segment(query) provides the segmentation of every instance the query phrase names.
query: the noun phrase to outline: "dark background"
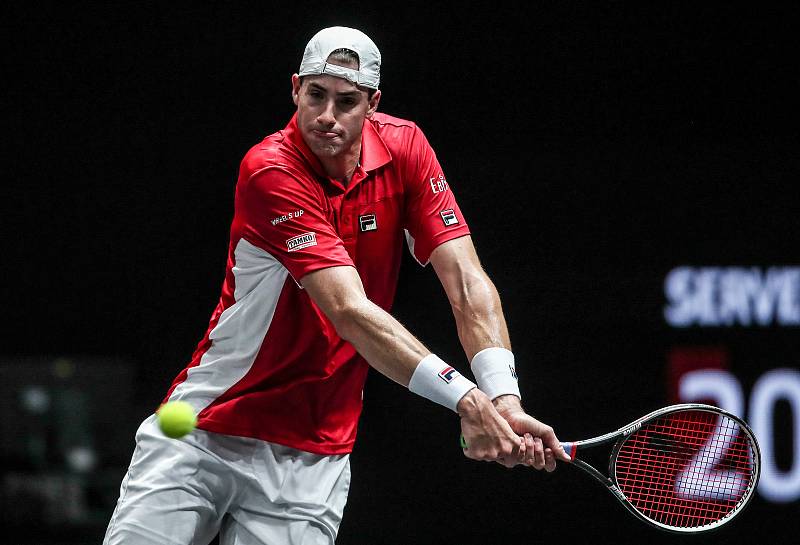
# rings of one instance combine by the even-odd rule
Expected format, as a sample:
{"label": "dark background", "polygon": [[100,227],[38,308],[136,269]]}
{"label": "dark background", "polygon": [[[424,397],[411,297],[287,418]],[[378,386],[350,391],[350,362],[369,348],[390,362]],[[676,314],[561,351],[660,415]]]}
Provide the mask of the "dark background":
{"label": "dark background", "polygon": [[[74,8],[42,4],[15,9],[3,23],[5,47],[4,232],[5,304],[1,372],[6,379],[5,443],[23,444],[31,424],[14,413],[15,381],[90,390],[92,431],[102,481],[92,485],[88,500],[95,518],[68,527],[18,502],[7,508],[9,543],[99,543],[133,447],[133,431],[156,406],[204,332],[223,280],[234,187],[240,159],[250,146],[286,124],[293,111],[289,81],[308,39],[320,28],[336,24],[361,28],[383,51],[381,111],[415,120],[428,135],[473,232],[480,257],[501,293],[517,359],[525,405],[567,440],[604,433],[668,402],[666,356],[673,346],[724,346],[746,391],[765,370],[800,365],[797,327],[672,329],[663,321],[665,275],[676,266],[786,266],[798,263],[798,93],[797,14],[771,5],[736,9],[721,3],[506,3],[499,7],[356,3],[274,5],[261,3],[159,5],[146,3]],[[774,530],[773,543],[787,543],[798,503],[771,504],[759,496],[743,517],[714,535],[687,539],[659,533],[636,522],[603,490],[569,467],[549,474],[471,462],[460,456],[457,417],[374,374],[369,379],[357,447],[352,457],[353,483],[338,543],[471,543],[589,541],[585,533],[624,542],[748,543]],[[432,272],[405,259],[394,313],[434,351],[466,371],[448,304]],[[35,468],[20,451],[3,460],[20,475],[57,468],[63,461],[53,454]],[[792,461],[790,438],[778,445],[784,470]],[[59,432],[41,421],[48,446]],[[778,422],[775,429],[789,434],[790,424]]]}

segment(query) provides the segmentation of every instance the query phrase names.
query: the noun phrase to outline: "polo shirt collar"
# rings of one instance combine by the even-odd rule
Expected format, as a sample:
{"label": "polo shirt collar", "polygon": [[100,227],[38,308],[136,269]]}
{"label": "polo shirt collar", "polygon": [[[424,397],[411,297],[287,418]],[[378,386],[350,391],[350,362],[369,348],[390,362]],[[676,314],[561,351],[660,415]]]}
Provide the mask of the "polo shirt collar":
{"label": "polo shirt collar", "polygon": [[361,167],[368,172],[376,169],[388,163],[392,160],[392,156],[385,143],[369,119],[366,119],[362,131]]}
{"label": "polo shirt collar", "polygon": [[[392,160],[391,154],[382,138],[369,120],[365,120],[362,130],[362,140],[360,166],[367,172],[374,170],[388,163]],[[328,178],[321,163],[305,142],[297,124],[297,112],[292,117],[284,132],[287,137],[298,150],[317,175],[323,178]]]}

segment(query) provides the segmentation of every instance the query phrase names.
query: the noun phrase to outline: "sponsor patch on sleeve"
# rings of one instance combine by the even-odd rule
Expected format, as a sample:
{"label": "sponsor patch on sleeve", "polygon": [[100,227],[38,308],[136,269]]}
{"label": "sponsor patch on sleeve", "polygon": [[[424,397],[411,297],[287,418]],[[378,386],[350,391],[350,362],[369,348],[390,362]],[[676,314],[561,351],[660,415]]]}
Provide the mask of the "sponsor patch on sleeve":
{"label": "sponsor patch on sleeve", "polygon": [[445,226],[455,225],[459,223],[458,219],[455,214],[453,209],[445,209],[440,212],[443,221]]}
{"label": "sponsor patch on sleeve", "polygon": [[315,232],[308,232],[291,238],[285,241],[289,252],[296,251],[308,247],[317,245],[316,234]]}

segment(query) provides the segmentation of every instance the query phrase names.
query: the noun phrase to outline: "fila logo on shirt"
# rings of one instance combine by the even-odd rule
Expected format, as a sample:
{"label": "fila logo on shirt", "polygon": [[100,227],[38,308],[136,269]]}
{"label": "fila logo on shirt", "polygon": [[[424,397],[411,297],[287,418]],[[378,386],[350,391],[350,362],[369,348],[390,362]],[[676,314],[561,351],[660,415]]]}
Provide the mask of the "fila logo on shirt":
{"label": "fila logo on shirt", "polygon": [[440,212],[443,221],[445,226],[455,225],[459,223],[458,219],[455,214],[453,209],[445,209]]}
{"label": "fila logo on shirt", "polygon": [[376,215],[374,214],[359,215],[360,232],[376,231],[377,229]]}
{"label": "fila logo on shirt", "polygon": [[460,375],[452,366],[448,366],[440,371],[438,375],[443,381],[449,384],[455,378]]}
{"label": "fila logo on shirt", "polygon": [[316,234],[315,232],[307,232],[286,240],[287,249],[290,252],[296,251],[304,248],[317,245]]}

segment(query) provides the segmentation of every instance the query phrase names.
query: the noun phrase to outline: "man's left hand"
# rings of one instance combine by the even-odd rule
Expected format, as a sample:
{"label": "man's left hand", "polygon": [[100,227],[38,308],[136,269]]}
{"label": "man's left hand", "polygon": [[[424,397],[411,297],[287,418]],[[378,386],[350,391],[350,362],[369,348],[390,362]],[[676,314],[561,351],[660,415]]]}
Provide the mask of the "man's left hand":
{"label": "man's left hand", "polygon": [[525,454],[523,463],[539,470],[544,469],[549,472],[555,469],[557,459],[566,462],[572,461],[564,450],[555,434],[553,428],[527,414],[521,406],[519,398],[512,395],[504,395],[493,400],[496,410],[509,424],[513,431],[519,435],[524,437],[526,444]]}

